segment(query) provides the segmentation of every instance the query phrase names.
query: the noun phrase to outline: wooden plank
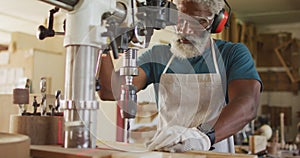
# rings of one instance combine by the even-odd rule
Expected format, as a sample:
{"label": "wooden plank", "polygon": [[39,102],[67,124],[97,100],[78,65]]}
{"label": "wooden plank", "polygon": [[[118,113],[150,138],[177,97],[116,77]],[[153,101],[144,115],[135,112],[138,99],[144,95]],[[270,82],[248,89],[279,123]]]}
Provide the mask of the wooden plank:
{"label": "wooden plank", "polygon": [[286,72],[288,75],[290,79],[293,83],[296,82],[297,82],[291,72],[288,66],[282,56],[279,50],[281,47],[285,47],[285,46],[290,44],[292,41],[290,41],[288,42],[282,46],[275,48],[274,50],[280,62],[283,66],[285,68]]}
{"label": "wooden plank", "polygon": [[199,154],[206,155],[207,158],[257,158],[257,156],[256,155],[240,154],[224,153],[219,152],[205,151],[190,151],[186,153],[193,154]]}
{"label": "wooden plank", "polygon": [[52,145],[31,145],[30,149],[31,157],[34,158],[107,158],[111,157],[112,154],[118,152],[118,151],[109,150],[93,149],[87,149],[67,148],[63,148],[62,146]]}
{"label": "wooden plank", "polygon": [[252,154],[253,153],[255,154],[263,151],[266,150],[267,146],[267,140],[266,136],[260,135],[251,135],[253,136],[249,136],[249,148]]}
{"label": "wooden plank", "polygon": [[202,154],[200,156],[199,154],[197,155],[182,153],[175,153],[157,152],[141,152],[143,153],[135,152],[121,152],[123,153],[118,153],[112,154],[111,158],[171,158],[190,158],[207,158],[207,156]]}
{"label": "wooden plank", "polygon": [[177,153],[159,152],[147,151],[143,144],[130,144],[115,142],[103,142],[98,144],[98,148],[94,149],[76,149],[64,148],[60,146],[42,145],[31,145],[31,156],[34,158],[68,158],[72,157],[77,158],[108,158],[115,157],[113,158],[138,157],[143,157],[143,158],[151,156],[151,157],[166,158],[170,157],[177,158],[185,157],[202,158],[223,158],[227,157],[234,158],[258,158],[254,155],[237,154],[225,153],[221,153],[209,151],[191,151],[183,153]]}
{"label": "wooden plank", "polygon": [[[127,151],[144,152],[148,152],[144,145],[145,144],[129,144],[118,142],[103,142],[103,143],[98,145],[100,148],[105,149],[117,149],[121,151]],[[255,155],[239,154],[225,153],[209,151],[187,151],[189,152],[181,153],[176,153],[177,154],[185,154],[180,156],[183,156],[191,154],[195,156],[196,155],[204,155],[208,158],[223,158],[227,157],[234,158],[257,158],[257,156]],[[170,155],[167,154],[172,154],[170,153],[162,152],[170,156]],[[174,155],[175,153],[171,153]]]}
{"label": "wooden plank", "polygon": [[[300,62],[298,61],[300,56],[299,53],[300,53],[299,50],[296,38],[291,40],[285,43],[274,49],[279,60],[282,65],[285,69],[289,77],[292,82],[299,82],[300,80],[299,71],[299,64]],[[285,52],[287,50],[291,52],[289,59],[284,58]]]}

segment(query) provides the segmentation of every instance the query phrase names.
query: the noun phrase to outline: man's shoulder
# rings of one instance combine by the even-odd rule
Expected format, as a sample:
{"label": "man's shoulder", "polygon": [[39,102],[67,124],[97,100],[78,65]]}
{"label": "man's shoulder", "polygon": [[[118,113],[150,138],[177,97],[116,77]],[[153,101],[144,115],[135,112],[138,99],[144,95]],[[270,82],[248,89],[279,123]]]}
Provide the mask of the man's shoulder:
{"label": "man's shoulder", "polygon": [[146,51],[142,52],[139,58],[139,60],[143,61],[147,61],[151,60],[153,62],[161,62],[170,58],[171,53],[170,51],[170,47],[169,45],[165,45],[159,44],[161,45],[154,45],[148,48]]}
{"label": "man's shoulder", "polygon": [[219,50],[232,49],[243,49],[247,48],[245,44],[244,46],[244,44],[239,42],[238,43],[230,42],[232,41],[227,41],[219,39],[215,39],[215,42],[219,49]]}
{"label": "man's shoulder", "polygon": [[170,45],[163,44],[159,44],[157,45],[153,45],[151,49],[154,51],[170,51],[171,45],[169,44]]}
{"label": "man's shoulder", "polygon": [[170,51],[171,45],[161,44],[156,44],[158,45],[154,45],[149,47],[143,50],[146,50],[142,53],[151,53],[162,52],[162,51],[166,52]]}
{"label": "man's shoulder", "polygon": [[249,50],[245,44],[241,43],[236,43],[228,41],[220,40],[216,40],[215,42],[217,46],[220,53],[224,57],[241,56],[246,56],[250,54],[251,54]]}
{"label": "man's shoulder", "polygon": [[170,45],[166,45],[160,44],[158,45],[154,45],[150,47],[144,52],[143,51],[143,55],[144,53],[151,56],[152,58],[156,56],[163,56],[165,55],[170,56],[167,54],[170,54],[170,47],[171,49]]}

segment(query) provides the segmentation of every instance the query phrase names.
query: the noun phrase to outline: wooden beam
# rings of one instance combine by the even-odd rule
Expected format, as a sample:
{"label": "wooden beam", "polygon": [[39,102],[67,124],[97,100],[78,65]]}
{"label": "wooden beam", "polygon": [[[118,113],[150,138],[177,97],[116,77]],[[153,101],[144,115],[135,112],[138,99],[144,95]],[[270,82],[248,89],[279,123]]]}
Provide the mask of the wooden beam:
{"label": "wooden beam", "polygon": [[279,46],[280,47],[275,48],[274,50],[280,62],[283,66],[287,74],[292,82],[292,83],[297,82],[300,80],[296,80],[292,74],[289,67],[288,66],[281,54],[279,50],[282,48],[286,47],[293,42],[292,41],[292,40],[284,44]]}

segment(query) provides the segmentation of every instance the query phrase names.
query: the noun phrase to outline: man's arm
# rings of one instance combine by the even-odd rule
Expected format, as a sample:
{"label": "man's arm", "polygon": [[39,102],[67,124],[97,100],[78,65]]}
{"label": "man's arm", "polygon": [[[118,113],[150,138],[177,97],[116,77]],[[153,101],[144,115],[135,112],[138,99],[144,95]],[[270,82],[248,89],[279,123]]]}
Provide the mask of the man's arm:
{"label": "man's arm", "polygon": [[[124,78],[123,77],[119,75],[119,71],[117,72],[114,71],[114,68],[112,60],[109,54],[107,55],[103,55],[101,58],[100,78],[100,82],[101,88],[99,92],[98,90],[98,94],[102,100],[115,100],[119,98],[121,89],[121,84],[125,83],[124,82]],[[139,75],[134,77],[133,82],[133,83],[137,88],[138,91],[142,89],[146,84],[147,79],[144,70],[140,68],[138,68],[139,72]]]}
{"label": "man's arm", "polygon": [[228,89],[229,103],[223,109],[218,120],[214,126],[215,130],[215,142],[218,142],[236,133],[241,130],[244,126],[256,117],[259,104],[260,93],[261,85],[259,81],[250,79],[244,80],[233,80],[229,82]]}

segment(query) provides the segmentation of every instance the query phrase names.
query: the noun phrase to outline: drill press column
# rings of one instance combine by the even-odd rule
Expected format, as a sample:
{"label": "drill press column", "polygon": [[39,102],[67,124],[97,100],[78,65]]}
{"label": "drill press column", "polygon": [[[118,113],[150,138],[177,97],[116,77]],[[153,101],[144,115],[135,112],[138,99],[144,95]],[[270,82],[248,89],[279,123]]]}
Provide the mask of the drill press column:
{"label": "drill press column", "polygon": [[62,109],[64,110],[65,128],[65,134],[64,147],[69,148],[95,148],[96,144],[96,114],[100,104],[96,101],[95,94],[95,76],[97,57],[99,53],[99,49],[94,47],[86,46],[71,46],[67,48],[66,65],[65,88],[65,99],[62,103]]}

